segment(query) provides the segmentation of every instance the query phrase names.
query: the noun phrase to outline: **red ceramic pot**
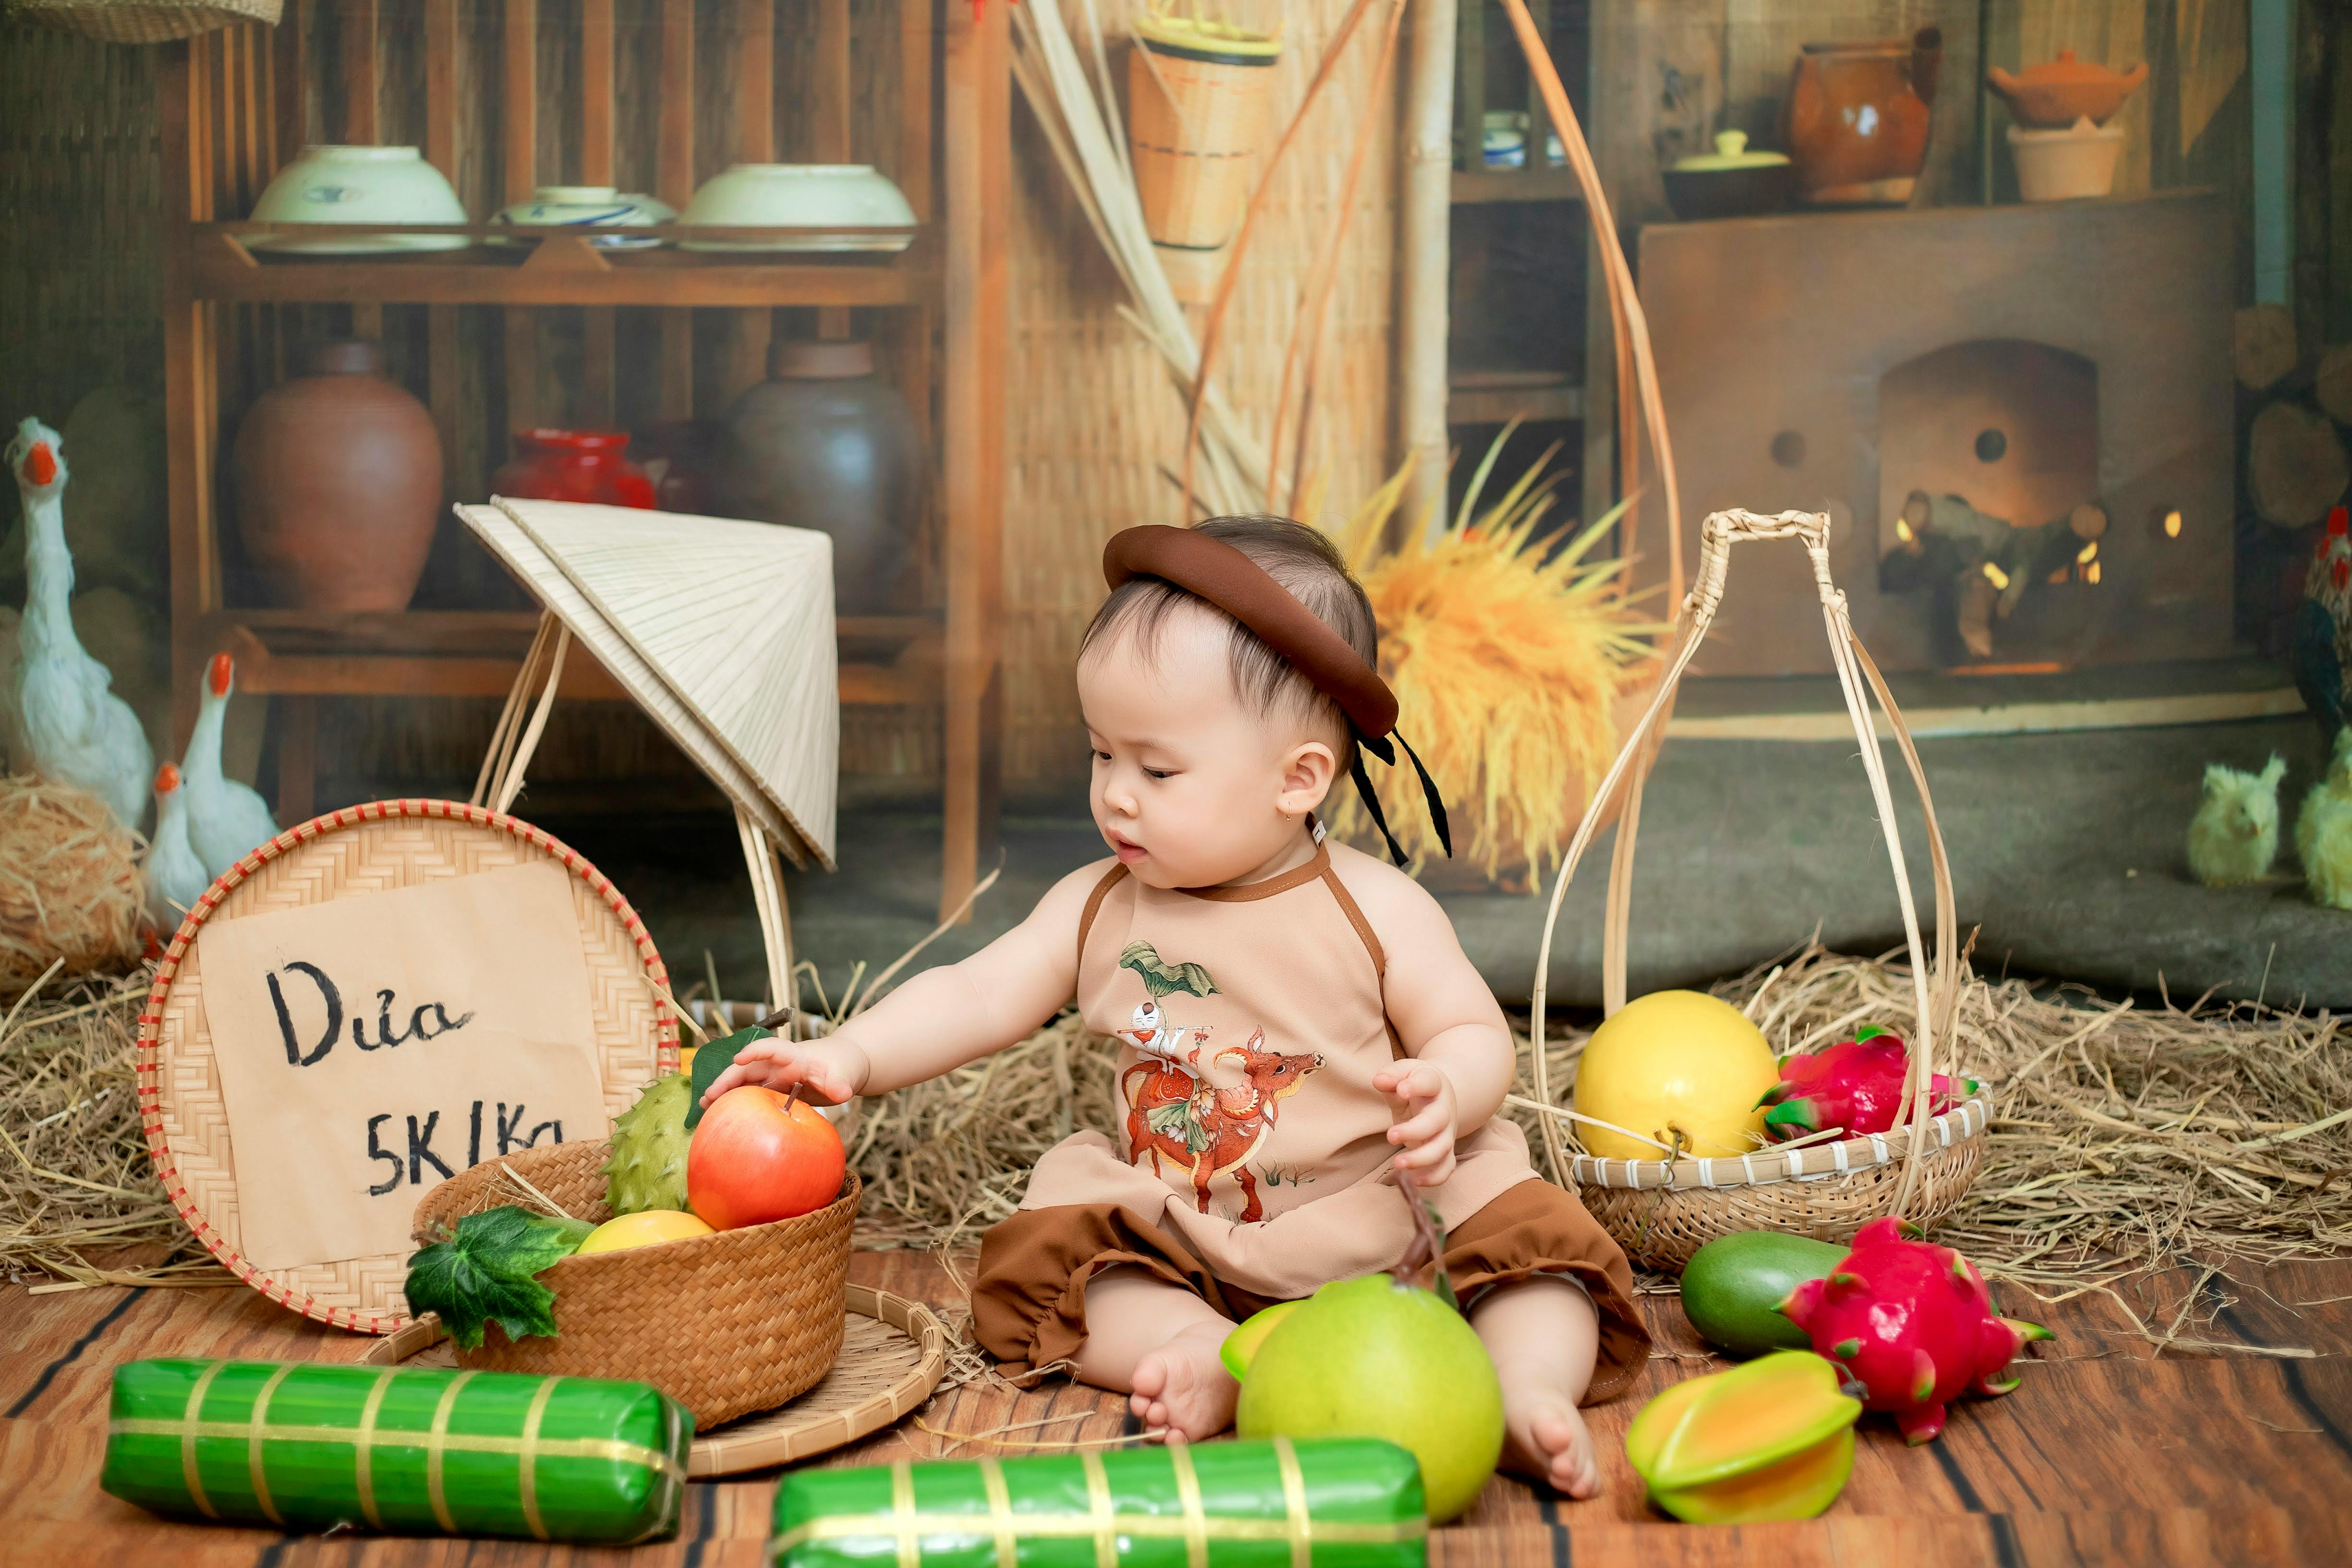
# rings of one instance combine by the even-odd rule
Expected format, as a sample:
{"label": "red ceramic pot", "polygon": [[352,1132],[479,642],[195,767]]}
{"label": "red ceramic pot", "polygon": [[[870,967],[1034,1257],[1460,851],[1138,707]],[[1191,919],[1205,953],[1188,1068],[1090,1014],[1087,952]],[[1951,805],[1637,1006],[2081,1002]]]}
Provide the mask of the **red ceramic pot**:
{"label": "red ceramic pot", "polygon": [[620,432],[581,432],[541,428],[513,433],[519,455],[492,476],[491,493],[506,497],[600,504],[651,510],[656,507],[655,488],[646,471],[624,458],[631,437]]}

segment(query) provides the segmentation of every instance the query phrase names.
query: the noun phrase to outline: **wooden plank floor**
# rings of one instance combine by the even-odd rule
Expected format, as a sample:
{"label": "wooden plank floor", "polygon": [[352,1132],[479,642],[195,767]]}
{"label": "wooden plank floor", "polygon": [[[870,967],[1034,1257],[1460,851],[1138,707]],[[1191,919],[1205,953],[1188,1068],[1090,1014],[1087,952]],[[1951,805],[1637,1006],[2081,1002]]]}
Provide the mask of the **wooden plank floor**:
{"label": "wooden plank floor", "polygon": [[[1964,1402],[1937,1444],[1907,1449],[1882,1417],[1866,1417],[1853,1480],[1820,1521],[1741,1529],[1680,1526],[1648,1511],[1622,1453],[1622,1432],[1643,1399],[1707,1364],[1672,1297],[1646,1301],[1660,1349],[1636,1394],[1591,1413],[1609,1477],[1603,1497],[1576,1504],[1497,1479],[1465,1521],[1433,1538],[1437,1568],[1537,1568],[1637,1561],[1645,1568],[1763,1563],[1780,1568],[1851,1563],[2223,1565],[2352,1563],[2352,1259],[2231,1271],[2225,1292],[2236,1300],[2189,1337],[2314,1351],[2308,1360],[2229,1354],[2156,1357],[2095,1297],[2042,1314],[2057,1333],[2006,1400]],[[366,1343],[292,1316],[244,1290],[98,1290],[37,1296],[0,1287],[0,1562],[63,1564],[114,1561],[226,1568],[320,1563],[340,1568],[440,1568],[615,1563],[701,1568],[760,1563],[776,1471],[691,1485],[678,1539],[630,1552],[499,1542],[305,1537],[162,1521],[98,1491],[110,1372],[118,1362],[158,1354],[318,1360],[356,1360]],[[967,1433],[1082,1412],[1044,1430],[1061,1437],[1115,1436],[1120,1401],[1058,1382],[1022,1396],[973,1388],[936,1397],[917,1417],[941,1433]],[[942,1306],[954,1303],[948,1277],[928,1256],[861,1252],[856,1279]],[[845,1463],[992,1452],[918,1429],[911,1420],[835,1457]]]}

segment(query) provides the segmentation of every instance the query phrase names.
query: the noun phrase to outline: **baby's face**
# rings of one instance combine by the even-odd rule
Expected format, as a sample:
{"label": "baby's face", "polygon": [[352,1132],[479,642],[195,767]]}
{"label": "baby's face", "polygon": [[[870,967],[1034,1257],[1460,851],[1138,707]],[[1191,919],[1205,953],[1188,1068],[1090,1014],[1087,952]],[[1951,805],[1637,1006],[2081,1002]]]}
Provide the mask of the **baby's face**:
{"label": "baby's face", "polygon": [[1226,627],[1211,614],[1179,609],[1162,625],[1156,645],[1146,651],[1138,638],[1123,633],[1091,649],[1077,669],[1079,695],[1093,749],[1091,799],[1094,819],[1107,843],[1139,882],[1164,888],[1213,886],[1247,876],[1297,846],[1305,813],[1321,803],[1337,764],[1330,746],[1302,734],[1295,718],[1256,716],[1237,695],[1229,673]]}

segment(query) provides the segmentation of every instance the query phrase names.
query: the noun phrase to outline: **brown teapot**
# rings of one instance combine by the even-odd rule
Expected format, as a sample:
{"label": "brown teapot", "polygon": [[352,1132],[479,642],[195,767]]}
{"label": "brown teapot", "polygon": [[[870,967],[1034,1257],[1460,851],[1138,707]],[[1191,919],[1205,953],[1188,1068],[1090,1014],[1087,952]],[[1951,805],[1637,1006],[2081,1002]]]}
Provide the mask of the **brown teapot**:
{"label": "brown teapot", "polygon": [[1799,202],[1821,205],[1901,205],[1909,203],[1925,160],[1941,54],[1940,29],[1927,26],[1909,40],[1805,44],[1796,62],[1783,111],[1783,143],[1794,164]]}

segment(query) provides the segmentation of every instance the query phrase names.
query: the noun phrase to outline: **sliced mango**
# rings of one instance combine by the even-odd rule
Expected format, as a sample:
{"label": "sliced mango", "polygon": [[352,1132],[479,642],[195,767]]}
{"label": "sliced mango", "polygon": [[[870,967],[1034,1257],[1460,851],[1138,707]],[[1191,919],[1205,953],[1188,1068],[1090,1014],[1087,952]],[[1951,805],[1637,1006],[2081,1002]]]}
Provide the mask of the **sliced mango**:
{"label": "sliced mango", "polygon": [[1842,1393],[1837,1371],[1829,1362],[1810,1352],[1784,1350],[1729,1370],[1685,1381],[1659,1395],[1635,1416],[1626,1437],[1627,1454],[1658,1507],[1678,1518],[1698,1522],[1730,1523],[1812,1517],[1832,1501],[1852,1469],[1853,1428],[1862,1404]]}
{"label": "sliced mango", "polygon": [[1692,1523],[1731,1524],[1812,1518],[1826,1509],[1838,1495],[1851,1474],[1854,1451],[1854,1436],[1851,1427],[1837,1431],[1830,1438],[1759,1469],[1703,1486],[1675,1490],[1652,1490],[1651,1498],[1665,1513]]}
{"label": "sliced mango", "polygon": [[1292,1311],[1303,1303],[1300,1300],[1275,1303],[1245,1320],[1229,1334],[1221,1346],[1220,1357],[1229,1373],[1237,1379],[1244,1376],[1251,1360],[1272,1330]]}

